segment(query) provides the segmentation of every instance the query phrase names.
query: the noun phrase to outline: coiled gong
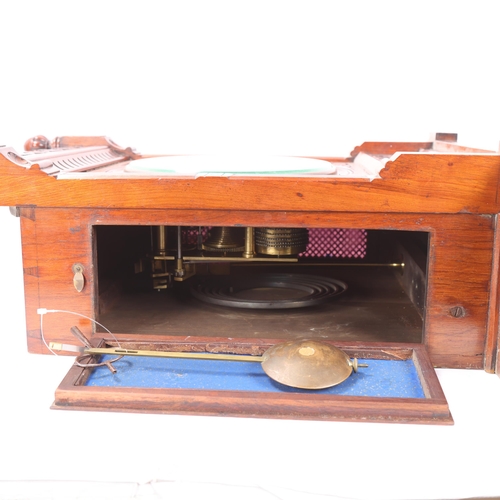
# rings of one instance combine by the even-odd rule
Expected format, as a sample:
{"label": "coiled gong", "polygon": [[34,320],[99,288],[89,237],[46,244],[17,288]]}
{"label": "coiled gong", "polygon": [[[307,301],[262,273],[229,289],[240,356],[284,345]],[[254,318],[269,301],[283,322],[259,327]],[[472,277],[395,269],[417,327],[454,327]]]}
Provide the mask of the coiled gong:
{"label": "coiled gong", "polygon": [[283,309],[307,307],[318,305],[339,295],[347,289],[347,285],[342,281],[319,276],[296,274],[263,274],[251,277],[226,277],[222,276],[201,278],[198,283],[193,285],[190,290],[192,295],[203,302],[229,307],[253,309]]}

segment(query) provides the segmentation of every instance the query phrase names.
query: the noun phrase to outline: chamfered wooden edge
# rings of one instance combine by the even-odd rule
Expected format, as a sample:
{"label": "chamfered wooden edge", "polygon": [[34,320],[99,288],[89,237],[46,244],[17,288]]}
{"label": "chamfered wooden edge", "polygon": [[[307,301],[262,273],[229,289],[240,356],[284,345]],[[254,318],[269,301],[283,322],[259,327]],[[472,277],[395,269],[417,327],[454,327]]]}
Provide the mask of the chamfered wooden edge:
{"label": "chamfered wooden edge", "polygon": [[[417,344],[406,344],[347,342],[331,342],[346,352],[349,356],[378,359],[413,359],[426,398],[387,398],[290,393],[270,393],[247,391],[225,391],[189,389],[123,388],[89,387],[83,385],[91,370],[73,365],[57,389],[52,409],[193,415],[222,416],[283,419],[322,420],[453,425],[453,420],[446,399],[424,346]],[[179,350],[185,345],[189,351],[208,344],[210,352],[216,352],[223,347],[245,345],[254,352],[263,350],[283,339],[242,339],[236,343],[233,339],[200,338],[187,340],[173,337],[160,343]],[[134,345],[142,344],[135,339],[130,339]],[[155,343],[144,339],[144,343]]]}
{"label": "chamfered wooden edge", "polygon": [[[163,208],[185,208],[228,210],[239,209],[244,198],[246,206],[259,206],[266,210],[305,211],[329,210],[338,211],[339,207],[348,212],[365,212],[464,213],[493,214],[499,212],[500,155],[493,153],[460,154],[456,152],[437,154],[416,153],[413,146],[402,148],[400,156],[391,158],[380,172],[380,179],[363,179],[316,177],[276,177],[271,180],[267,177],[201,177],[196,179],[183,177],[162,177],[107,179],[95,180],[86,178],[58,180],[41,171],[38,164],[27,162],[11,148],[0,148],[0,204],[11,206],[66,207]],[[434,182],[437,172],[439,172],[439,182]]]}

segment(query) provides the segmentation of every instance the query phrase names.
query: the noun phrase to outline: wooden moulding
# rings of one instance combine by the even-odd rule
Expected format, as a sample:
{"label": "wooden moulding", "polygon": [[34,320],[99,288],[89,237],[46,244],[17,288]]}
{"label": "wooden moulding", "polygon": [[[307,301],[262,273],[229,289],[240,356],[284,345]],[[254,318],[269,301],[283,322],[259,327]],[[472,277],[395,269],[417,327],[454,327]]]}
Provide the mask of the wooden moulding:
{"label": "wooden moulding", "polygon": [[264,210],[303,211],[327,211],[397,213],[461,213],[494,214],[500,211],[498,193],[500,156],[493,153],[461,154],[454,152],[439,154],[426,154],[414,151],[417,146],[399,142],[391,147],[383,142],[380,146],[365,144],[359,151],[403,152],[387,162],[377,178],[371,182],[366,178],[356,179],[332,177],[278,177],[271,179],[264,177],[239,178],[235,177],[166,177],[105,179],[97,180],[89,178],[58,180],[44,173],[36,163],[22,166],[22,159],[10,148],[0,148],[0,203],[4,205],[50,207],[75,207],[147,209],[171,208],[209,210],[239,210],[241,206],[258,207]]}
{"label": "wooden moulding", "polygon": [[[454,424],[447,402],[424,346],[413,344],[380,344],[335,342],[335,344],[352,357],[379,359],[413,360],[426,398],[394,398],[328,395],[315,393],[275,393],[229,390],[170,389],[117,387],[92,387],[84,385],[92,369],[73,366],[56,390],[53,409],[196,415],[255,417],[265,418],[323,420],[434,424]],[[214,352],[222,348],[231,350],[232,341],[228,339],[200,338],[188,341],[173,337],[160,343],[162,349],[193,351],[202,348]],[[278,342],[274,340],[240,339],[235,347],[241,353],[242,347],[255,354]],[[122,346],[140,348],[142,344],[135,339],[128,342],[121,340]],[[95,345],[106,345],[105,340],[94,340]],[[151,342],[147,342],[147,348],[151,348]]]}

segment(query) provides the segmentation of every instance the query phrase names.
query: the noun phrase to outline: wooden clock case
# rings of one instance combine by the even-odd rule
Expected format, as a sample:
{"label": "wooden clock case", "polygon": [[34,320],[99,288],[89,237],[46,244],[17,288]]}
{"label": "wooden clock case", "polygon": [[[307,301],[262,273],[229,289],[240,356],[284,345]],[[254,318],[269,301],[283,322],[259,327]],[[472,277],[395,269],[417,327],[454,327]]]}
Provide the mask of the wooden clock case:
{"label": "wooden clock case", "polygon": [[[46,343],[76,344],[69,328],[76,324],[96,345],[113,344],[115,336],[122,345],[156,349],[260,354],[278,341],[305,337],[331,342],[357,358],[413,359],[425,394],[425,399],[253,393],[238,390],[98,388],[84,386],[91,369],[74,366],[56,391],[55,408],[270,417],[436,423],[453,422],[433,367],[479,369],[498,373],[498,230],[500,158],[497,153],[458,146],[454,136],[445,134],[428,143],[365,143],[354,150],[349,158],[323,158],[336,172],[322,173],[185,176],[181,174],[130,173],[127,166],[150,159],[101,137],[61,137],[50,143],[43,137],[29,141],[23,154],[7,147],[0,148],[0,204],[10,206],[21,222],[28,351],[49,354]],[[360,234],[365,243],[362,255],[288,259],[269,255],[261,259],[189,260],[196,252],[183,247],[180,260],[177,234],[184,238],[190,227],[197,235],[212,228],[237,228],[248,237],[248,228],[288,228]],[[299,310],[244,311],[196,301],[187,291],[191,281],[207,274],[240,277],[269,272],[319,274],[346,281],[349,291],[329,303]],[[77,312],[83,317],[68,313],[44,314],[42,339],[40,309]],[[163,227],[168,243],[158,254],[159,227]],[[83,316],[95,319],[113,331],[113,337]],[[340,175],[342,168],[352,174]]]}

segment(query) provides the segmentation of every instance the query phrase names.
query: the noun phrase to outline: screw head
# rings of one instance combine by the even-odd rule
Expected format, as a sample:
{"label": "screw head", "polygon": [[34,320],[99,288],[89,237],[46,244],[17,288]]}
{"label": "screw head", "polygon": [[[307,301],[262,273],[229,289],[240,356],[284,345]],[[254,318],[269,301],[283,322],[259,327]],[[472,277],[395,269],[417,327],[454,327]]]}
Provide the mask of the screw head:
{"label": "screw head", "polygon": [[449,311],[451,316],[457,318],[461,318],[465,316],[466,314],[466,309],[461,306],[455,306],[450,309],[450,311]]}

